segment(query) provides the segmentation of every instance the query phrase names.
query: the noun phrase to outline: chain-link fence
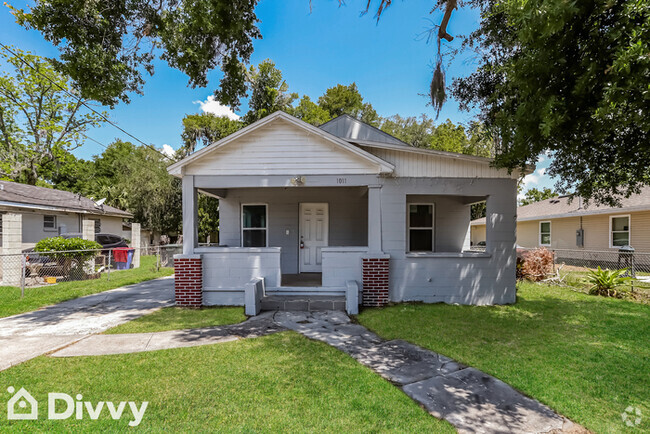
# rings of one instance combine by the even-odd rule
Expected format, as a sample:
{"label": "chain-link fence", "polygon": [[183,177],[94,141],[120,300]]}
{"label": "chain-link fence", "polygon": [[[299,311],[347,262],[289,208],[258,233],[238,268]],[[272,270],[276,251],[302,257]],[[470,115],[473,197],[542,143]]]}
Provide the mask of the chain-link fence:
{"label": "chain-link fence", "polygon": [[[627,269],[629,274],[633,276],[639,273],[650,273],[650,253],[645,252],[619,251],[614,250],[610,251],[581,250],[561,249],[547,249],[553,252],[555,267],[562,265],[565,271],[585,271],[599,267],[603,269]],[[535,250],[518,248],[518,251]]]}
{"label": "chain-link fence", "polygon": [[139,267],[142,256],[149,255],[156,255],[156,268],[173,267],[173,255],[182,252],[182,245],[163,245],[138,249],[134,248],[117,248],[90,250],[56,251],[38,252],[31,249],[18,254],[0,254],[0,286],[16,286],[21,288],[43,286],[63,282],[98,279],[104,273],[110,281],[111,272]]}

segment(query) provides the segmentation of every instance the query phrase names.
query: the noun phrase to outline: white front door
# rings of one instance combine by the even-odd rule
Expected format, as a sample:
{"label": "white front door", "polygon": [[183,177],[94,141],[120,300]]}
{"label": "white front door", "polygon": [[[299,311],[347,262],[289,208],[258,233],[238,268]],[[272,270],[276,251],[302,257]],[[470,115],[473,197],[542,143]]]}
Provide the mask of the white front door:
{"label": "white front door", "polygon": [[300,261],[300,272],[322,272],[322,248],[328,246],[329,222],[328,203],[300,203],[300,251],[299,255]]}

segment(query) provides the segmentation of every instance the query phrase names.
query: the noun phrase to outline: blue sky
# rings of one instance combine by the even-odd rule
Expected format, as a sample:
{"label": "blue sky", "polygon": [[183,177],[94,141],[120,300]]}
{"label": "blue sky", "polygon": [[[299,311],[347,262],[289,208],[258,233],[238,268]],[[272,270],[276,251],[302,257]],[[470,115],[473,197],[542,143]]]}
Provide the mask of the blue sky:
{"label": "blue sky", "polygon": [[[366,0],[349,0],[339,7],[338,0],[312,0],[312,12],[308,0],[261,0],[256,10],[263,39],[255,41],[252,65],[270,57],[282,71],[291,91],[317,99],[328,87],[356,82],[366,102],[370,102],[381,116],[393,115],[416,116],[422,113],[434,116],[433,110],[426,106],[427,99],[419,94],[425,93],[430,83],[436,48],[434,43],[427,44],[422,34],[434,23],[439,23],[442,15],[440,10],[430,15],[432,0],[397,1],[385,11],[378,25],[372,12],[360,17]],[[220,70],[210,74],[210,83],[207,88],[189,89],[185,75],[157,61],[155,75],[147,78],[143,96],[133,94],[129,105],[121,104],[110,112],[110,119],[145,142],[161,147],[166,144],[176,149],[180,143],[181,123],[184,114],[201,112],[201,101],[205,103],[218,84],[221,75]],[[58,51],[35,31],[27,31],[16,24],[7,7],[0,9],[0,41],[43,56],[57,56]],[[475,10],[463,9],[454,12],[448,30],[451,35],[466,35],[477,27],[479,16]],[[447,83],[453,78],[471,73],[477,65],[471,57],[457,57],[447,68]],[[474,114],[459,111],[457,102],[449,98],[440,114],[439,123],[449,118],[456,123],[468,123]],[[89,136],[105,144],[117,138],[129,139],[113,127],[107,125],[87,132]],[[103,151],[96,143],[88,142],[74,153],[86,159]],[[551,186],[552,182],[541,170],[527,179],[527,186]],[[202,106],[209,110],[222,110],[213,103]],[[23,1],[10,1],[15,7],[25,7]],[[538,170],[547,167],[548,160],[538,164]],[[457,46],[462,38],[456,38],[452,46]],[[246,112],[246,102],[238,113]]]}

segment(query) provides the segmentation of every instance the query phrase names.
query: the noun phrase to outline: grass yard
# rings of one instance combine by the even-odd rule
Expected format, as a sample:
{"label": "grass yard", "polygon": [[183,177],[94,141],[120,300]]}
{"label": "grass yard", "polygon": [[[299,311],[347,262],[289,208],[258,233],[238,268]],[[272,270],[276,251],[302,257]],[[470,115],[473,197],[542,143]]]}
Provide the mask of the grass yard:
{"label": "grass yard", "polygon": [[225,325],[238,323],[246,320],[243,307],[209,307],[197,309],[178,307],[168,307],[128,322],[106,331],[105,334],[138,333],[143,333],[196,328]]}
{"label": "grass yard", "polygon": [[57,283],[59,284],[25,289],[25,296],[22,300],[20,288],[14,287],[0,287],[0,317],[4,317],[35,310],[45,306],[84,296],[101,292],[119,287],[173,274],[173,268],[162,268],[156,272],[156,256],[141,256],[141,267],[135,269],[116,271],[110,271],[110,282],[104,273],[99,279]]}
{"label": "grass yard", "polygon": [[[491,374],[548,405],[560,413],[596,432],[650,431],[650,306],[629,301],[587,295],[564,288],[531,283],[520,283],[516,305],[484,307],[468,306],[410,304],[364,310],[358,318],[361,323],[388,339],[400,338],[436,351]],[[629,406],[638,407],[644,415],[642,423],[635,429],[627,428],[622,422],[621,413]]]}
{"label": "grass yard", "polygon": [[[242,432],[455,432],[448,423],[433,418],[395,387],[349,357],[323,343],[311,341],[291,331],[263,337],[207,346],[126,355],[59,359],[40,357],[0,373],[0,384],[26,388],[40,403],[46,403],[47,392],[59,392],[74,396],[79,392],[85,401],[123,401],[150,401],[140,428],[152,432],[196,432],[217,431]],[[77,432],[128,431],[130,416],[114,422],[105,410],[97,421],[89,420],[87,412],[82,420],[71,419],[59,421],[6,421],[6,412],[0,412],[0,425],[3,431],[72,431]]]}

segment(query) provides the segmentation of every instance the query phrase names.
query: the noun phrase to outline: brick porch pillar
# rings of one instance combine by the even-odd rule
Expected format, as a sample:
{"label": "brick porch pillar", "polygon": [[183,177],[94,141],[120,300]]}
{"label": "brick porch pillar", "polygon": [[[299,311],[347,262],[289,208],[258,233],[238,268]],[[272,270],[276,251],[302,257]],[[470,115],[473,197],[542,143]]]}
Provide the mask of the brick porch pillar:
{"label": "brick porch pillar", "polygon": [[383,306],[387,304],[389,299],[389,267],[390,255],[381,253],[379,254],[372,254],[362,257],[362,271],[363,281],[362,306]]}
{"label": "brick porch pillar", "polygon": [[198,307],[202,306],[202,262],[201,255],[197,254],[184,255],[184,254],[174,255],[175,293],[175,302],[177,306]]}

